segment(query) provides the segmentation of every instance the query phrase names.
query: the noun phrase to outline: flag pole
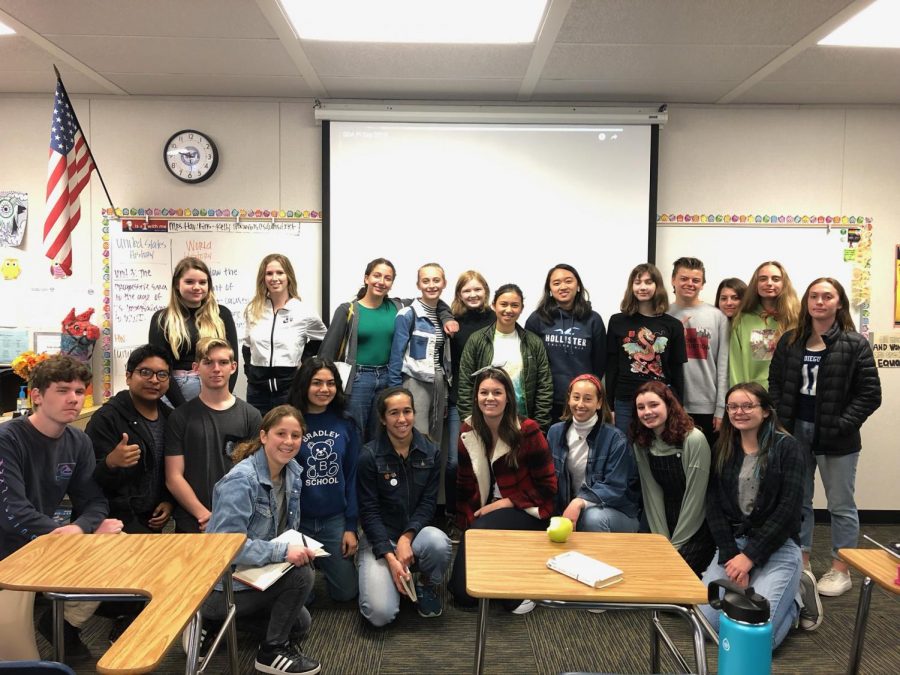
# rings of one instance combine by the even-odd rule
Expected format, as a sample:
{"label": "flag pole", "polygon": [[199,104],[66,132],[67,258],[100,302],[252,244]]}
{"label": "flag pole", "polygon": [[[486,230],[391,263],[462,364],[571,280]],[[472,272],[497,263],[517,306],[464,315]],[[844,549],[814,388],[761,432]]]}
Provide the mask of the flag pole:
{"label": "flag pole", "polygon": [[94,170],[99,178],[107,199],[113,212],[113,216],[118,213],[111,198],[91,149],[83,132],[83,128],[78,119],[73,105],[63,82],[59,71],[54,63],[53,68],[58,82],[70,104],[72,115],[77,125],[82,131],[82,136],[89,155],[94,166]]}

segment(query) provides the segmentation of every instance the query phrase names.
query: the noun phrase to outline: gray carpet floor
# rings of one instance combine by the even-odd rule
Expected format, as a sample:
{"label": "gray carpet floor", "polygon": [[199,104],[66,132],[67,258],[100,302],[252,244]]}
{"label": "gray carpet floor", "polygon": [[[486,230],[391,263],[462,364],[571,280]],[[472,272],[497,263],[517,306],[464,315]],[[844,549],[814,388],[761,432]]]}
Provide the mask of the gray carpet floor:
{"label": "gray carpet floor", "polygon": [[[319,578],[311,633],[303,646],[305,652],[322,662],[322,673],[346,675],[355,674],[467,673],[472,672],[477,612],[457,609],[446,595],[443,616],[424,620],[405,602],[397,621],[383,629],[373,629],[360,616],[354,602],[341,605],[329,601],[323,583]],[[493,605],[488,626],[486,673],[546,674],[580,671],[612,673],[649,673],[650,614],[645,612],[608,612],[597,615],[583,611],[540,608],[525,616],[514,616]],[[854,588],[840,598],[823,598],[825,621],[816,632],[793,631],[774,656],[773,672],[809,675],[828,675],[846,672],[861,578],[853,573]],[[872,675],[893,675],[900,672],[900,597],[876,588],[872,599],[861,672]],[[96,616],[81,632],[95,660],[72,664],[78,673],[93,673],[96,661],[106,649],[111,620]],[[817,525],[812,563],[817,577],[829,567],[828,526]],[[689,632],[683,619],[665,616],[664,624],[690,662],[694,661]],[[256,643],[251,634],[238,630],[240,673],[253,673]],[[184,673],[185,658],[180,646],[172,647],[157,673]],[[862,531],[881,541],[900,539],[900,524],[896,525],[863,526]],[[216,654],[207,672],[228,673],[227,656]],[[676,664],[662,649],[661,672],[678,672]],[[715,672],[717,662],[715,646],[707,643],[710,672]],[[50,647],[40,636],[38,642],[43,657],[50,657]],[[665,583],[665,572],[660,570],[660,583]]]}

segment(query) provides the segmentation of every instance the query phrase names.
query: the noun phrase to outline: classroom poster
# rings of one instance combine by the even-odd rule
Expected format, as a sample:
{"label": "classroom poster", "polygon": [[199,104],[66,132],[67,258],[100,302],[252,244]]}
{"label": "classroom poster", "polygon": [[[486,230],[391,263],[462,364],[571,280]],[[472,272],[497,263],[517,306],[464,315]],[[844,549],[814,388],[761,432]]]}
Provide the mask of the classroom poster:
{"label": "classroom poster", "polygon": [[872,347],[876,365],[879,369],[886,368],[900,368],[900,335],[890,334],[880,334],[875,336]]}
{"label": "classroom poster", "polygon": [[23,240],[27,223],[28,209],[27,192],[0,191],[0,246],[13,247],[20,247]]}

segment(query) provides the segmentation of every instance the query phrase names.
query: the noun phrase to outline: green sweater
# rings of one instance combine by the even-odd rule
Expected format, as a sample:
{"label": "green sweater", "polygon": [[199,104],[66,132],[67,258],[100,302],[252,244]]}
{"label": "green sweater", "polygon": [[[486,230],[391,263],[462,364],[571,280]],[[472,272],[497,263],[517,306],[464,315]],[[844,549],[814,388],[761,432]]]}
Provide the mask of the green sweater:
{"label": "green sweater", "polygon": [[768,390],[768,376],[770,363],[780,335],[780,330],[777,320],[771,316],[761,316],[757,313],[742,313],[733,323],[729,354],[729,386],[744,382],[756,382]]}
{"label": "green sweater", "polygon": [[[697,531],[705,521],[705,500],[710,471],[711,453],[702,431],[695,427],[686,437],[681,448],[669,445],[656,436],[648,449],[635,444],[634,449],[640,477],[645,511],[651,532],[655,534],[661,534],[669,538],[676,550],[686,543]],[[658,456],[667,456],[680,452],[686,481],[685,491],[678,520],[674,532],[669,532],[667,523],[662,489],[652,475],[647,457],[648,452]]]}

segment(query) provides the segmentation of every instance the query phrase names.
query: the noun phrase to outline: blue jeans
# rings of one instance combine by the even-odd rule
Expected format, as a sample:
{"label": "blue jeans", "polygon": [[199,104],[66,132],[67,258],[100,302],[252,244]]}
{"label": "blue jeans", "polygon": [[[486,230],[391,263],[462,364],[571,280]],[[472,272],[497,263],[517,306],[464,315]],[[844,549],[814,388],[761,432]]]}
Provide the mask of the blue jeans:
{"label": "blue jeans", "polygon": [[172,378],[178,385],[186,402],[199,397],[200,389],[200,384],[199,373],[191,371],[189,371],[184,374],[173,374]]}
{"label": "blue jeans", "polygon": [[640,520],[628,516],[620,511],[612,508],[597,505],[585,507],[582,511],[576,526],[577,531],[598,532],[632,533],[637,532]]}
{"label": "blue jeans", "polygon": [[323,572],[326,579],[329,595],[333,601],[342,602],[351,600],[358,595],[358,577],[352,557],[344,558],[342,554],[342,543],[346,522],[345,517],[342,513],[322,519],[312,518],[300,518],[299,531],[318,540],[331,555],[327,557],[316,558],[315,566]]}
{"label": "blue jeans", "polygon": [[[360,542],[358,557],[359,565],[359,605],[361,613],[369,622],[378,627],[386,625],[395,619],[399,611],[401,597],[394,584],[389,565],[384,558],[376,558],[368,541],[362,536]],[[449,565],[451,554],[451,544],[447,535],[435,527],[428,526],[419,531],[412,542],[412,549],[420,576],[426,579],[433,584],[440,584]]]}
{"label": "blue jeans", "polygon": [[[802,564],[801,550],[793,540],[789,539],[773,553],[762,567],[752,567],[749,577],[749,584],[758,593],[769,601],[771,613],[773,650],[779,646],[797,620],[802,602],[799,593]],[[728,578],[723,565],[719,563],[719,551],[701,578],[706,587],[712,581]],[[719,612],[706,603],[698,607],[714,629],[718,632],[719,620]],[[745,537],[736,538],[737,549],[743,550],[748,542]]]}
{"label": "blue jeans", "polygon": [[615,428],[616,427],[628,436],[632,415],[633,401],[631,400],[617,398],[614,402]]}
{"label": "blue jeans", "polygon": [[825,491],[828,509],[831,516],[831,531],[832,557],[839,560],[838,548],[856,548],[859,536],[859,522],[854,493],[856,472],[859,456],[859,452],[842,455],[812,455],[810,448],[814,432],[814,424],[798,420],[795,424],[794,436],[799,441],[807,462],[804,489],[800,538],[803,551],[808,552],[812,550],[814,522],[813,501],[815,482],[815,472],[818,467]]}
{"label": "blue jeans", "polygon": [[347,412],[357,423],[363,442],[371,440],[377,436],[378,426],[380,422],[375,406],[375,402],[379,393],[387,387],[387,379],[388,371],[387,366],[357,366],[347,404]]}

